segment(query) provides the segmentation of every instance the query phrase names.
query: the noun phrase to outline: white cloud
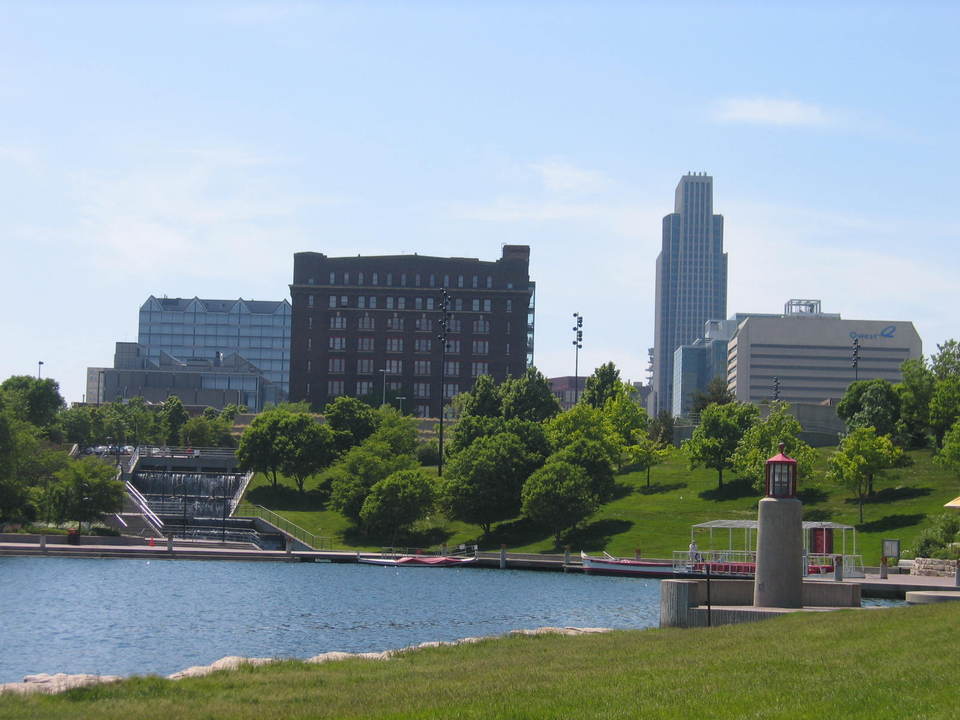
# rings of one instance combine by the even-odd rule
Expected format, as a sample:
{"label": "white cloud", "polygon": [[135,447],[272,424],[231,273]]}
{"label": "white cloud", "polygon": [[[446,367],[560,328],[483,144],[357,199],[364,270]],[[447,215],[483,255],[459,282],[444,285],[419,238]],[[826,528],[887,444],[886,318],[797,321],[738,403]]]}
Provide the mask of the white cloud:
{"label": "white cloud", "polygon": [[597,171],[580,168],[568,162],[556,158],[538,163],[532,163],[529,167],[536,173],[547,190],[553,192],[596,192],[606,188],[612,183],[605,175]]}
{"label": "white cloud", "polygon": [[752,98],[732,98],[723,100],[717,103],[713,115],[716,120],[727,123],[739,123],[780,126],[811,127],[825,127],[843,125],[845,121],[842,113],[824,108],[815,104],[794,100],[758,97]]}

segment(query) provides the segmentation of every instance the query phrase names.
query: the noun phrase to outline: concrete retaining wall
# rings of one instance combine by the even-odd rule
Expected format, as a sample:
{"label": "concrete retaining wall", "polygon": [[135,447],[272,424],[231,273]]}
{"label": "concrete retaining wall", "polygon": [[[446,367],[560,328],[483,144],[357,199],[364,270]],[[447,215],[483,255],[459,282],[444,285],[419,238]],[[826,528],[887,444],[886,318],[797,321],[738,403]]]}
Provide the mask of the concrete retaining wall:
{"label": "concrete retaining wall", "polygon": [[[82,535],[77,538],[77,544],[84,545],[148,545],[148,539],[128,536],[114,536]],[[41,535],[37,534],[9,533],[0,533],[0,542],[19,543],[32,543],[39,544]],[[68,535],[45,535],[47,545],[68,545]],[[158,543],[163,539],[157,539]]]}

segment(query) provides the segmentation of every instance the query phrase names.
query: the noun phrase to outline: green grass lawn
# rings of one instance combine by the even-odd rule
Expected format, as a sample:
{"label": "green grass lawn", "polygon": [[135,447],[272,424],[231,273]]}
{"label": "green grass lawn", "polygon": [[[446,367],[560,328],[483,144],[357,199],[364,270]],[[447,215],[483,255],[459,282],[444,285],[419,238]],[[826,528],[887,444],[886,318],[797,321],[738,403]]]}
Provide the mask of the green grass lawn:
{"label": "green grass lawn", "polygon": [[203,678],[173,681],[147,677],[73,691],[58,696],[0,697],[0,720],[62,718],[77,720],[177,720],[341,718],[442,719],[559,718],[776,718],[809,719],[957,718],[956,686],[960,652],[953,629],[960,623],[960,603],[929,606],[798,614],[757,623],[708,629],[624,631],[600,635],[512,637],[459,646],[409,651],[387,661],[353,660],[317,665],[291,661],[276,665],[220,672]]}
{"label": "green grass lawn", "polygon": [[[727,480],[722,491],[717,488],[717,472],[705,469],[689,470],[683,455],[678,452],[652,471],[650,488],[646,487],[646,473],[629,472],[618,475],[618,495],[565,538],[574,550],[603,551],[630,557],[638,547],[646,557],[670,557],[673,550],[685,549],[690,541],[690,526],[713,519],[755,519],[758,496],[747,483]],[[819,463],[811,478],[800,478],[805,519],[833,521],[857,526],[857,546],[867,564],[878,564],[882,538],[900,539],[903,550],[910,549],[927,521],[927,516],[944,512],[942,505],[960,494],[960,479],[932,463],[932,450],[912,451],[913,466],[887,472],[877,484],[877,494],[865,504],[863,525],[859,523],[857,503],[849,492],[825,481],[826,460],[833,448],[819,449]],[[296,492],[293,481],[284,480],[276,492],[265,478],[258,475],[247,492],[248,500],[272,509],[315,534],[332,536],[336,547],[377,550],[382,543],[358,534],[347,520],[335,512],[326,509],[313,484],[303,496]],[[484,549],[497,549],[503,543],[515,552],[558,552],[551,534],[519,518],[496,525],[489,537],[482,538],[479,527],[451,521],[434,515],[404,541],[411,546],[434,546],[444,542],[450,545],[478,541]]]}

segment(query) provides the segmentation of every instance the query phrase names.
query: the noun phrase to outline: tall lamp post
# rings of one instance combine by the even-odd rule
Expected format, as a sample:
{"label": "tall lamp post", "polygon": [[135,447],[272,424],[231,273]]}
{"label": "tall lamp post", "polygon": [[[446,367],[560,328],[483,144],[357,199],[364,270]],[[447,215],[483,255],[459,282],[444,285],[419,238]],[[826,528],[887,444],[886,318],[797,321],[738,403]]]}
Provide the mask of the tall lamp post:
{"label": "tall lamp post", "polygon": [[41,359],[41,361],[38,361],[38,368],[37,379],[39,380],[41,377],[41,367],[42,367],[44,363]]}
{"label": "tall lamp post", "polygon": [[855,381],[858,381],[858,368],[861,355],[861,347],[859,338],[855,337],[852,342],[851,361],[851,365],[855,371]]}
{"label": "tall lamp post", "polygon": [[406,398],[406,396],[397,396],[398,404],[398,409],[401,415],[403,414],[402,408],[402,404],[403,402]]}
{"label": "tall lamp post", "polygon": [[385,368],[378,371],[382,374],[382,397],[381,406],[386,405],[386,377],[388,370]]}
{"label": "tall lamp post", "polygon": [[574,333],[574,339],[572,344],[575,346],[575,394],[574,405],[579,401],[579,377],[578,370],[579,350],[582,349],[582,342],[583,334],[582,330],[583,322],[583,316],[577,311],[572,314],[576,321],[576,325],[572,328]]}
{"label": "tall lamp post", "polygon": [[781,383],[779,376],[774,376],[773,381],[773,401],[777,403],[780,399]]}
{"label": "tall lamp post", "polygon": [[438,441],[439,456],[438,463],[438,476],[442,476],[443,462],[444,427],[444,414],[445,394],[444,390],[445,360],[447,345],[447,336],[449,327],[450,299],[445,287],[441,291],[441,297],[439,310],[440,314],[439,324],[440,332],[436,335],[441,347],[440,382],[440,411]]}

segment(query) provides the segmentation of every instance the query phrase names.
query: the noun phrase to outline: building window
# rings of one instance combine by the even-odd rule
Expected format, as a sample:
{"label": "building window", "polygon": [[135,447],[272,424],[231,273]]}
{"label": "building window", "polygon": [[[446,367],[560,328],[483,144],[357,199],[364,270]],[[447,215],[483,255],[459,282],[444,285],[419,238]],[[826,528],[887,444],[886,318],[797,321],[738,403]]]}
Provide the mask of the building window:
{"label": "building window", "polygon": [[417,376],[429,376],[431,371],[431,362],[428,360],[416,360],[414,363],[414,374]]}
{"label": "building window", "polygon": [[330,380],[327,384],[327,392],[328,396],[333,397],[343,396],[344,392],[344,380]]}
{"label": "building window", "polygon": [[485,340],[473,340],[473,355],[487,355],[489,351],[489,342]]}
{"label": "building window", "polygon": [[364,296],[358,296],[357,301],[357,307],[363,309],[361,308],[365,308],[366,304],[365,305],[366,299]]}
{"label": "building window", "polygon": [[358,275],[358,285],[364,285],[365,275],[363,272],[359,272]]}
{"label": "building window", "polygon": [[414,398],[430,398],[430,383],[414,383]]}
{"label": "building window", "polygon": [[362,397],[373,394],[373,381],[356,381],[356,397]]}
{"label": "building window", "polygon": [[462,320],[454,318],[449,320],[448,325],[448,331],[452,333],[458,333],[462,332]]}
{"label": "building window", "polygon": [[420,331],[432,331],[432,319],[425,317],[415,318],[415,330]]}
{"label": "building window", "polygon": [[362,358],[357,360],[357,373],[363,375],[369,375],[373,373],[373,359],[369,358]]}
{"label": "building window", "polygon": [[453,354],[459,354],[461,346],[461,340],[447,340],[446,345],[446,352]]}
{"label": "building window", "polygon": [[329,329],[346,329],[346,317],[338,315],[336,316],[330,316],[329,321]]}
{"label": "building window", "polygon": [[422,310],[423,308],[423,298],[421,297],[415,297],[414,302],[414,309],[418,310]]}
{"label": "building window", "polygon": [[359,318],[358,323],[358,330],[366,330],[370,331],[375,329],[374,318],[370,316],[366,315]]}
{"label": "building window", "polygon": [[359,337],[357,340],[357,347],[358,351],[368,352],[372,352],[374,349],[374,338],[370,337]]}
{"label": "building window", "polygon": [[471,368],[471,374],[473,378],[477,377],[481,375],[485,375],[489,374],[489,364],[486,362],[473,362]]}
{"label": "building window", "polygon": [[306,369],[308,373],[312,372],[312,362],[313,361],[309,360],[307,362],[307,367]]}
{"label": "building window", "polygon": [[477,289],[479,280],[478,276],[474,275],[472,278],[472,288]]}
{"label": "building window", "polygon": [[421,277],[420,273],[416,273],[415,276],[415,287],[420,287],[421,285]]}
{"label": "building window", "polygon": [[407,277],[405,273],[402,273],[400,277],[401,281],[401,287],[406,287],[407,283]]}
{"label": "building window", "polygon": [[312,316],[307,318],[307,329],[312,331],[313,327],[313,318]]}
{"label": "building window", "polygon": [[486,288],[488,289],[492,289],[493,285],[493,280],[492,276],[487,276],[486,279]]}
{"label": "building window", "polygon": [[492,301],[488,297],[483,300],[483,312],[491,312],[492,306]]}
{"label": "building window", "polygon": [[389,382],[387,385],[388,390],[399,394],[402,390],[402,382]]}
{"label": "building window", "polygon": [[306,384],[306,395],[309,396],[311,391],[311,385],[308,381]]}
{"label": "building window", "polygon": [[342,351],[346,349],[346,338],[343,336],[339,336],[331,335],[328,339],[328,346],[330,350],[335,351]]}
{"label": "building window", "polygon": [[334,295],[330,295],[329,298],[328,307],[332,308],[336,308],[337,306],[337,296]]}
{"label": "building window", "polygon": [[393,284],[393,278],[392,273],[388,272],[386,275],[386,285],[388,286],[392,286]]}
{"label": "building window", "polygon": [[340,298],[340,304],[343,308],[348,306],[348,296],[344,295],[343,294]]}
{"label": "building window", "polygon": [[512,312],[512,301],[513,300],[510,299],[506,300],[506,311],[508,312]]}
{"label": "building window", "polygon": [[377,307],[377,298],[376,296],[372,296],[370,297],[369,298],[369,308],[374,309],[378,308]]}
{"label": "building window", "polygon": [[378,273],[373,271],[372,276],[372,284],[374,285],[378,285]]}
{"label": "building window", "polygon": [[307,297],[307,301],[308,307],[314,307],[314,295],[308,295]]}
{"label": "building window", "polygon": [[424,418],[430,417],[430,405],[426,404],[416,404],[416,413],[417,417]]}
{"label": "building window", "polygon": [[462,275],[458,275],[457,286],[459,288],[463,288],[464,286],[464,276]]}
{"label": "building window", "polygon": [[456,396],[460,392],[459,383],[443,383],[443,398],[448,400]]}
{"label": "building window", "polygon": [[386,361],[386,366],[385,370],[388,375],[400,375],[403,371],[402,367],[403,363],[402,360],[396,359],[390,359]]}
{"label": "building window", "polygon": [[345,369],[345,359],[341,357],[328,358],[328,372],[332,374],[342,374]]}
{"label": "building window", "polygon": [[345,285],[349,285],[349,272],[344,272],[343,275],[343,284]]}
{"label": "building window", "polygon": [[436,278],[435,274],[431,273],[429,276],[429,286],[431,287],[435,287],[436,283]]}
{"label": "building window", "polygon": [[417,338],[414,342],[414,351],[418,353],[427,353],[431,351],[432,340],[428,338]]}
{"label": "building window", "polygon": [[390,310],[394,309],[394,298],[393,296],[389,296],[387,297],[386,298],[386,309]]}
{"label": "building window", "polygon": [[443,282],[443,287],[445,288],[449,288],[450,286],[449,275],[444,275]]}
{"label": "building window", "polygon": [[386,352],[403,352],[403,337],[388,337],[386,340]]}
{"label": "building window", "polygon": [[505,356],[510,356],[510,344],[508,343],[506,343],[505,348]]}
{"label": "building window", "polygon": [[446,361],[444,364],[444,376],[449,377],[459,377],[460,373],[460,363],[457,361]]}
{"label": "building window", "polygon": [[406,298],[401,296],[397,298],[397,309],[400,310],[404,310],[406,305]]}
{"label": "building window", "polygon": [[511,331],[511,325],[510,321],[506,321],[505,326],[505,334],[509,335]]}
{"label": "building window", "polygon": [[488,334],[490,330],[490,321],[485,319],[479,319],[473,321],[473,330],[474,334]]}
{"label": "building window", "polygon": [[395,316],[393,317],[388,317],[386,320],[386,326],[387,330],[402,331],[404,327],[404,318]]}
{"label": "building window", "polygon": [[434,310],[435,306],[434,303],[434,298],[432,297],[427,297],[426,300],[426,309],[429,310]]}

